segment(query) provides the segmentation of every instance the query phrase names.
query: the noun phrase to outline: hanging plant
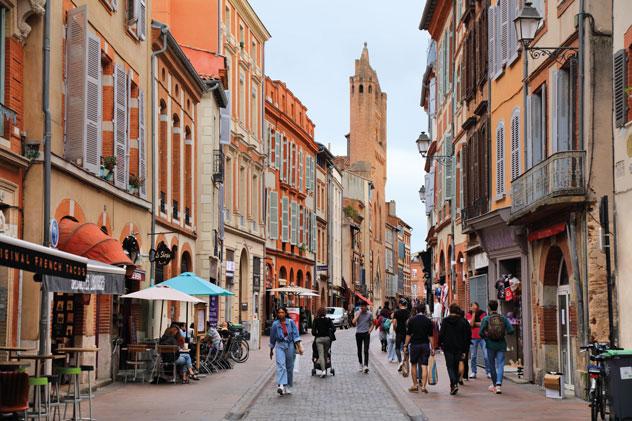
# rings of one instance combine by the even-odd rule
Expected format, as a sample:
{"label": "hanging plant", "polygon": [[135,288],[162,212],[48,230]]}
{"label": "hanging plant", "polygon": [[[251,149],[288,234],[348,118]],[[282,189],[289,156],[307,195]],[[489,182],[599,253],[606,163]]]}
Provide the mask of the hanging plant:
{"label": "hanging plant", "polygon": [[129,183],[129,186],[135,189],[139,189],[140,187],[144,185],[144,178],[134,175],[130,175],[128,183]]}
{"label": "hanging plant", "polygon": [[117,160],[115,156],[107,156],[102,158],[102,163],[103,167],[109,171],[112,171],[117,164]]}

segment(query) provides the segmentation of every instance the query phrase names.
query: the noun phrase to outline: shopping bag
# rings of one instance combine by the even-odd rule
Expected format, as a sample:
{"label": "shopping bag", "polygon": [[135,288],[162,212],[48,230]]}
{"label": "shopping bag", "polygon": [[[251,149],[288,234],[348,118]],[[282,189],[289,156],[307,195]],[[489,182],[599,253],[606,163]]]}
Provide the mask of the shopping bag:
{"label": "shopping bag", "polygon": [[408,356],[406,355],[403,361],[402,366],[401,373],[404,378],[408,377],[409,375],[410,369],[410,365]]}
{"label": "shopping bag", "polygon": [[302,359],[302,357],[300,354],[296,354],[295,356],[293,372],[295,373],[299,373],[300,369],[300,363]]}
{"label": "shopping bag", "polygon": [[436,385],[438,382],[438,373],[435,358],[432,354],[429,358],[428,365],[428,381],[429,385]]}

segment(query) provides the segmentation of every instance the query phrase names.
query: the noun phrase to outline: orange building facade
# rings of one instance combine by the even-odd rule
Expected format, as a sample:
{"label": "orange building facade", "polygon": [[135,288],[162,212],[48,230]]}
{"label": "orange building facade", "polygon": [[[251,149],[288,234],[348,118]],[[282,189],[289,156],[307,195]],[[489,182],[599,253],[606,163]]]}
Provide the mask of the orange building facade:
{"label": "orange building facade", "polygon": [[[318,253],[316,191],[318,186],[316,172],[318,147],[314,140],[314,125],[307,115],[307,109],[282,81],[275,81],[266,77],[265,134],[268,146],[268,155],[266,175],[266,192],[268,199],[266,253],[266,289],[292,285],[311,289],[315,283],[315,264]],[[264,305],[266,320],[273,320],[274,310],[279,303],[311,307],[317,300],[302,298],[298,301],[288,302],[288,297],[267,293]]]}

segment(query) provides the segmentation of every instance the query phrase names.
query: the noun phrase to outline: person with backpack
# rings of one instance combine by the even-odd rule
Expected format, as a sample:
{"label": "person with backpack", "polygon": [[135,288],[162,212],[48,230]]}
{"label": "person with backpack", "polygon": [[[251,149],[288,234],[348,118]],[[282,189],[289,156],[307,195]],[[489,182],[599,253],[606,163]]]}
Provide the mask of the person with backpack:
{"label": "person with backpack", "polygon": [[498,308],[498,301],[494,300],[490,300],[488,304],[489,314],[482,320],[479,333],[481,337],[485,339],[489,367],[491,374],[492,383],[489,387],[488,390],[497,394],[502,394],[501,389],[504,371],[505,359],[505,355],[507,348],[506,335],[515,333],[513,328],[507,318],[497,312]]}
{"label": "person with backpack", "polygon": [[[390,325],[390,321],[391,313],[389,307],[389,303],[385,301],[384,307],[382,307],[379,313],[378,319],[379,325],[379,336],[382,348],[382,352],[387,352],[387,336],[389,331]],[[388,324],[388,326],[384,325]]]}
{"label": "person with backpack", "polygon": [[457,395],[459,383],[460,378],[459,373],[459,365],[466,357],[471,337],[468,333],[472,334],[470,328],[465,318],[461,316],[461,310],[459,306],[453,303],[449,308],[449,315],[442,320],[439,336],[440,343],[444,353],[448,374],[450,381],[450,395]]}

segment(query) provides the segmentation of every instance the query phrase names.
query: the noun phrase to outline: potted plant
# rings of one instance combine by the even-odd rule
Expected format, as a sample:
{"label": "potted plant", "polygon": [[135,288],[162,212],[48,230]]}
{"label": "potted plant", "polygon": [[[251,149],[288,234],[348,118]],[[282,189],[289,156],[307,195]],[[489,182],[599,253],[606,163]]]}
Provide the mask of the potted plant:
{"label": "potted plant", "polygon": [[300,256],[304,256],[306,254],[307,250],[307,246],[306,244],[302,244],[299,246],[299,250]]}
{"label": "potted plant", "polygon": [[144,179],[143,178],[136,175],[130,175],[128,182],[129,187],[129,191],[134,194],[137,194],[140,188],[144,183]]}
{"label": "potted plant", "polygon": [[101,171],[101,177],[107,181],[112,181],[114,175],[113,170],[117,164],[117,160],[115,156],[107,156],[102,158]]}

